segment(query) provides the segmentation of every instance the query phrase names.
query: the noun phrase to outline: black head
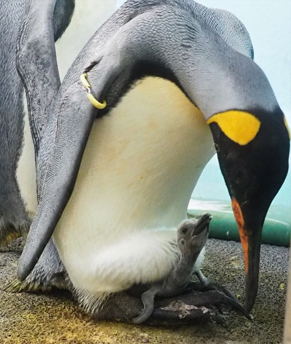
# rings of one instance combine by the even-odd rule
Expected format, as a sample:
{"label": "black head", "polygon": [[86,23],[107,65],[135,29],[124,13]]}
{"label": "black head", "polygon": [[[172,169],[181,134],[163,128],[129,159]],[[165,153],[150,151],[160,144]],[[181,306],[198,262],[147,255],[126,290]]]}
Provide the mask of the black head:
{"label": "black head", "polygon": [[[261,235],[263,225],[269,206],[282,185],[288,172],[288,161],[290,140],[286,120],[280,108],[276,108],[274,112],[268,112],[258,109],[250,110],[243,112],[234,110],[216,115],[217,121],[209,121],[216,146],[219,164],[232,200],[232,206],[239,230],[244,253],[246,270],[246,311],[250,311],[255,301],[258,287],[259,266]],[[242,120],[232,122],[231,126],[226,120],[223,124],[218,117],[230,114],[234,116],[242,116]]]}

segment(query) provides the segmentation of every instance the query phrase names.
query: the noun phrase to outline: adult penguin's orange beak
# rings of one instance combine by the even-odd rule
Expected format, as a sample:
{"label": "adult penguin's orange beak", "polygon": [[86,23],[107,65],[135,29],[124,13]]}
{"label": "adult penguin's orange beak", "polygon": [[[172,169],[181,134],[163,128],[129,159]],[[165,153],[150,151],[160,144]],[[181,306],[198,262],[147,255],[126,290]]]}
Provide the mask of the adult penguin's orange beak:
{"label": "adult penguin's orange beak", "polygon": [[[256,212],[251,217],[256,221],[250,221],[246,224],[241,208],[239,204],[234,197],[232,200],[232,206],[234,215],[236,220],[240,235],[240,237],[244,255],[246,276],[246,286],[245,307],[247,312],[249,313],[254,305],[258,290],[259,276],[260,252],[261,241],[261,237],[263,222],[264,215],[259,216]],[[261,218],[261,221],[257,221],[255,217]]]}

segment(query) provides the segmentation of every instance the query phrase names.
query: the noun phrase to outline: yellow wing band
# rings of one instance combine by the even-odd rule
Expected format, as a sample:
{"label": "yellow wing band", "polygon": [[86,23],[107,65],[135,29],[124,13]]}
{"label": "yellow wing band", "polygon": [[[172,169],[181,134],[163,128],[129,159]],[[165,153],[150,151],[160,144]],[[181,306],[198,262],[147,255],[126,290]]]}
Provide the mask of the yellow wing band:
{"label": "yellow wing band", "polygon": [[226,136],[232,140],[240,145],[246,145],[253,140],[256,136],[260,128],[261,123],[256,117],[251,114],[247,112],[236,110],[228,111],[216,114],[207,120],[208,124],[215,122],[219,125],[220,128]]}
{"label": "yellow wing band", "polygon": [[83,73],[80,78],[80,79],[82,83],[85,88],[91,88],[91,86],[88,81],[87,78],[87,73]]}
{"label": "yellow wing band", "polygon": [[91,103],[94,107],[101,110],[105,108],[107,104],[105,100],[103,103],[101,103],[92,95],[91,90],[91,86],[87,79],[87,73],[83,73],[80,78],[81,81],[84,87],[87,92],[87,97]]}

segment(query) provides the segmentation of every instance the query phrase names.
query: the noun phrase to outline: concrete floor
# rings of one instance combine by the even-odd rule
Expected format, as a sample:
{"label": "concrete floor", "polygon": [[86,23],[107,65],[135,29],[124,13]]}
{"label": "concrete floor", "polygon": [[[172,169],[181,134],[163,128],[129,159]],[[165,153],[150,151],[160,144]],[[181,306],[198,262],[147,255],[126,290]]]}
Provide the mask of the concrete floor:
{"label": "concrete floor", "polygon": [[[229,344],[236,343],[269,344],[282,343],[286,293],[289,250],[287,248],[262,245],[262,258],[260,278],[260,286],[256,304],[252,313],[254,321],[249,321],[234,312],[226,312],[224,316],[226,327],[212,322],[181,327],[159,328],[102,322],[98,323],[85,314],[66,293],[55,292],[50,294],[13,294],[2,291],[4,286],[15,277],[17,261],[19,254],[18,250],[0,251],[0,343],[22,344],[55,343],[86,344],[161,343],[174,344],[210,343]],[[212,239],[208,241],[206,259],[203,270],[205,274],[223,284],[243,301],[244,287],[244,265],[240,244]]]}

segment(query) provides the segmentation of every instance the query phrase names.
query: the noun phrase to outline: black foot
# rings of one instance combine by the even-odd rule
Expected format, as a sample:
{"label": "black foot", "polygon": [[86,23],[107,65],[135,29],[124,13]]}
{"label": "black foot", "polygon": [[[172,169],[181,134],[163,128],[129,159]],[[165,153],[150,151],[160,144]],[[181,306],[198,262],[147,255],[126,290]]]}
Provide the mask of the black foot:
{"label": "black foot", "polygon": [[20,221],[9,219],[5,218],[7,217],[0,216],[0,247],[4,247],[8,245],[18,238],[21,237],[26,237],[30,226],[30,221],[27,219]]}
{"label": "black foot", "polygon": [[0,247],[6,246],[12,242],[16,239],[20,237],[26,237],[30,226],[31,222],[25,210],[25,208],[20,196],[18,188],[16,182],[13,178],[13,174],[9,175],[9,170],[3,163],[0,167]]}
{"label": "black foot", "polygon": [[237,301],[237,298],[226,288],[222,285],[218,283],[210,281],[208,278],[208,282],[207,284],[203,284],[198,282],[193,282],[189,283],[186,289],[185,288],[185,293],[190,293],[194,291],[199,292],[213,291],[214,290],[218,291],[224,294],[230,298]]}
{"label": "black foot", "polygon": [[[146,324],[153,325],[182,325],[197,322],[213,320],[221,322],[221,316],[217,307],[221,305],[226,305],[240,314],[247,316],[243,307],[239,304],[237,300],[229,296],[218,290],[209,290],[211,291],[199,292],[193,291],[190,293],[173,298],[157,299],[155,302],[155,309],[152,315],[146,322]],[[107,320],[131,323],[137,323],[138,315],[140,315],[143,308],[141,299],[129,295],[124,292],[113,295],[108,299],[106,305],[100,310],[96,311],[95,318],[102,320]]]}
{"label": "black foot", "polygon": [[[233,297],[230,293],[228,295],[216,289],[203,292],[199,292],[193,291],[188,294],[182,295],[175,299],[173,299],[171,305],[175,306],[177,302],[179,307],[178,312],[171,312],[171,319],[176,320],[180,319],[184,322],[188,323],[194,320],[211,319],[215,320],[220,317],[216,310],[217,309],[220,313],[220,306],[223,305],[227,306],[238,313],[245,316],[250,319],[245,310],[239,303],[237,299]],[[156,302],[156,306],[160,309],[169,310],[168,306],[165,305],[165,301],[170,301],[168,300],[160,300]]]}
{"label": "black foot", "polygon": [[29,277],[23,281],[16,279],[9,283],[7,285],[3,290],[7,292],[16,293],[25,292],[30,293],[47,292],[52,290],[53,288],[70,290],[70,283],[67,279],[64,273],[59,273],[52,276],[43,276],[39,275],[36,279],[35,276]]}
{"label": "black foot", "polygon": [[16,279],[10,283],[6,286],[5,291],[10,292],[45,292],[49,291],[53,288],[64,289],[71,290],[72,285],[67,275],[67,273],[60,259],[52,240],[50,240],[35,267],[29,276],[23,281]]}
{"label": "black foot", "polygon": [[237,299],[230,291],[220,284],[218,283],[209,281],[208,285],[203,285],[199,283],[193,282],[188,285],[185,291],[186,293],[190,293],[194,291],[199,292],[203,292],[216,291],[227,297],[229,304],[233,306],[234,310],[235,310],[243,315],[250,320],[252,319],[251,317],[239,303]]}

